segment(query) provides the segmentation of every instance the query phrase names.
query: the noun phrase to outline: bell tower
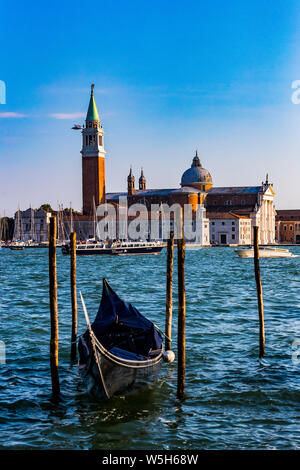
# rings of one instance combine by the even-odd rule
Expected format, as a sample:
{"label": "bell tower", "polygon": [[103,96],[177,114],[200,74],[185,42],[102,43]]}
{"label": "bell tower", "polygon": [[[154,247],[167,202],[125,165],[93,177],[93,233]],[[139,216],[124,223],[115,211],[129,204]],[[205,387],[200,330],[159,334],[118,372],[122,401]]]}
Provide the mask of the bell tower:
{"label": "bell tower", "polygon": [[94,96],[94,83],[91,86],[91,95],[85,125],[82,131],[82,148],[81,152],[82,156],[82,180],[83,202],[83,212],[86,216],[92,214],[94,210],[94,204],[97,206],[105,202],[105,155],[106,153],[104,149],[104,132],[100,120]]}
{"label": "bell tower", "polygon": [[132,171],[132,167],[130,167],[130,172],[127,178],[127,184],[128,196],[131,196],[135,194],[135,178]]}
{"label": "bell tower", "polygon": [[145,190],[146,188],[146,179],[143,172],[143,167],[141,170],[141,175],[139,179],[139,190]]}

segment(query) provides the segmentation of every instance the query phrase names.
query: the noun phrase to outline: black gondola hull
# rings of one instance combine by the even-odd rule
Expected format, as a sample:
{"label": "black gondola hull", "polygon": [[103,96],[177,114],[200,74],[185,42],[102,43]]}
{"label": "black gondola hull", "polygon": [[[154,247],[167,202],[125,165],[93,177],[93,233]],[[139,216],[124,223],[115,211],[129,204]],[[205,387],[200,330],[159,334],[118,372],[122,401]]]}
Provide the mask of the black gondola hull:
{"label": "black gondola hull", "polygon": [[116,394],[122,393],[129,389],[143,385],[147,380],[158,372],[163,356],[163,346],[162,335],[155,325],[138,311],[132,304],[125,302],[114,292],[105,279],[103,279],[103,288],[101,302],[95,319],[91,326],[83,299],[83,307],[86,318],[88,329],[79,339],[78,347],[79,353],[79,372],[86,385],[89,392],[96,396],[109,398]]}
{"label": "black gondola hull", "polygon": [[[117,357],[108,357],[97,349],[98,359],[102,374],[101,376],[97,362],[93,358],[91,350],[89,363],[85,367],[80,370],[80,374],[89,393],[99,398],[108,398],[131,390],[140,388],[146,385],[151,380],[155,378],[159,372],[162,359],[162,351],[158,354],[156,358],[145,361],[125,361]],[[107,397],[104,387],[103,380],[109,396]]]}

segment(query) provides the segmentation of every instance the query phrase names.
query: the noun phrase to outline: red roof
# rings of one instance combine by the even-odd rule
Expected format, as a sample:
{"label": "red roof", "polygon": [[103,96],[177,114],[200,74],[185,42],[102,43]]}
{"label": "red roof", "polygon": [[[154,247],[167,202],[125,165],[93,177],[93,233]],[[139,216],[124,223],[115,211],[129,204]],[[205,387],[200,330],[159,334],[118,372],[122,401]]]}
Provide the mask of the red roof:
{"label": "red roof", "polygon": [[210,219],[247,219],[251,220],[250,217],[249,217],[245,215],[241,215],[231,212],[207,212],[206,217]]}

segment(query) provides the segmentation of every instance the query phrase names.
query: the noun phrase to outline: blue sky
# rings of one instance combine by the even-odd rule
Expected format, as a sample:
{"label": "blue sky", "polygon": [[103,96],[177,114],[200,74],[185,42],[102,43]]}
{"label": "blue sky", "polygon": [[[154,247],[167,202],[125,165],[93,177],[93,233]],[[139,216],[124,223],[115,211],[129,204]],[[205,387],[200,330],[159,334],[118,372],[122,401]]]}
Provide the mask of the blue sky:
{"label": "blue sky", "polygon": [[74,0],[61,2],[7,2],[1,6],[0,21],[1,57],[0,77],[7,85],[6,104],[0,104],[0,212],[13,213],[19,201],[22,209],[49,201],[55,208],[58,202],[81,209],[81,135],[71,130],[72,124],[83,122],[88,105],[90,84],[95,83],[95,96],[105,132],[107,191],[125,190],[130,164],[137,179],[142,165],[149,187],[178,187],[182,172],[189,167],[196,148],[205,167],[211,172],[215,186],[260,184],[267,172],[275,187],[277,208],[300,208],[300,138],[300,106],[291,103],[291,83],[300,78],[300,1],[287,0],[217,1],[151,1],[78,2]]}

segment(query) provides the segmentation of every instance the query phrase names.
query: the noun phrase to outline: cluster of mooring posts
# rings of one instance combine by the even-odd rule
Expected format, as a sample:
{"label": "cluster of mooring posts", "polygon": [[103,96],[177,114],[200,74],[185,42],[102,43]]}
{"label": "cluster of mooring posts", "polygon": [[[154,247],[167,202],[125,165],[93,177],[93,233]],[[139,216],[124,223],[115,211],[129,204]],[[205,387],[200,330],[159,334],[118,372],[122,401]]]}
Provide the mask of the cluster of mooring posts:
{"label": "cluster of mooring posts", "polygon": [[[49,248],[49,277],[50,311],[51,332],[50,343],[50,361],[52,388],[52,395],[55,401],[59,398],[60,388],[58,368],[58,356],[59,344],[58,335],[59,331],[58,320],[57,297],[57,274],[56,251],[56,216],[50,217]],[[177,240],[178,290],[178,323],[177,346],[177,398],[183,399],[185,392],[185,325],[186,313],[185,290],[185,242],[183,237]],[[172,230],[167,245],[166,299],[165,342],[166,359],[171,363],[175,355],[171,350],[172,335],[173,285],[174,243],[174,233]],[[72,232],[70,236],[70,274],[72,317],[71,342],[71,352],[70,356],[72,362],[76,361],[77,352],[77,304],[76,281],[76,233]],[[254,268],[257,292],[259,323],[259,358],[263,357],[265,353],[265,344],[263,300],[259,258],[258,227],[254,227]],[[182,214],[181,216],[181,234],[183,234]]]}

